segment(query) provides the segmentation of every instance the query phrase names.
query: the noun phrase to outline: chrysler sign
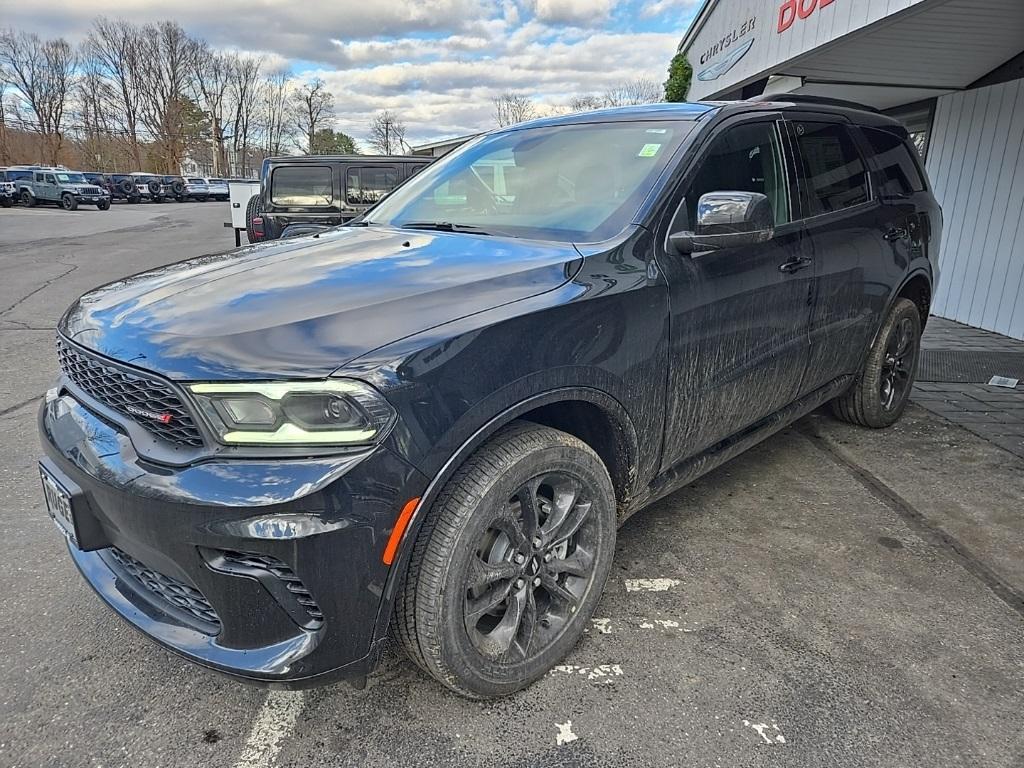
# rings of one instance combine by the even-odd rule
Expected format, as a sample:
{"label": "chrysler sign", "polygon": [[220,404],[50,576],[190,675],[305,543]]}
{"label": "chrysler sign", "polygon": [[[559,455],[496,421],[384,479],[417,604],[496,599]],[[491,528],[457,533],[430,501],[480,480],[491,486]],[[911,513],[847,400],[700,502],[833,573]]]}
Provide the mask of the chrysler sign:
{"label": "chrysler sign", "polygon": [[712,44],[701,56],[699,62],[702,67],[696,74],[697,79],[703,81],[709,81],[717,79],[730,70],[751,48],[755,39],[753,35],[756,27],[756,17],[752,17],[733,29],[727,34]]}

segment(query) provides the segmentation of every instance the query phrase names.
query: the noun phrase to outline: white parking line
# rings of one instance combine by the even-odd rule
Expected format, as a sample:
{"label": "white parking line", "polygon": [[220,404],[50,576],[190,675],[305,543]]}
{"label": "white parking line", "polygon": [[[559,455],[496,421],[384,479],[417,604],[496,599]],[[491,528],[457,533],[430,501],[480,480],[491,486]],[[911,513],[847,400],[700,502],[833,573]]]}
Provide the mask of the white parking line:
{"label": "white parking line", "polygon": [[265,701],[254,722],[244,748],[235,764],[235,768],[272,768],[281,748],[283,739],[292,732],[303,707],[303,695],[301,691],[278,691],[274,690],[269,692]]}
{"label": "white parking line", "polygon": [[651,578],[647,579],[625,579],[625,587],[627,592],[645,591],[656,592],[667,591],[681,583],[679,579],[663,578]]}

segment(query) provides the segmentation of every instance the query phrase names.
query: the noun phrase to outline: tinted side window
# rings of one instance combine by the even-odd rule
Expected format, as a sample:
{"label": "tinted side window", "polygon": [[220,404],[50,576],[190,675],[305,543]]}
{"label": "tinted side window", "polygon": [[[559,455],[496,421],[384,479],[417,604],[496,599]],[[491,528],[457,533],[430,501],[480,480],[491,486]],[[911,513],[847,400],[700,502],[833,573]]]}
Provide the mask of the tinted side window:
{"label": "tinted side window", "polygon": [[319,207],[330,206],[333,202],[332,169],[327,166],[294,166],[273,169],[271,183],[271,202],[277,205],[307,207]]}
{"label": "tinted side window", "polygon": [[873,150],[877,162],[881,170],[881,195],[905,195],[924,190],[926,186],[919,167],[906,142],[899,136],[888,131],[864,127],[863,132]]}
{"label": "tinted side window", "polygon": [[767,196],[773,207],[776,225],[791,221],[789,206],[789,188],[778,129],[774,122],[756,122],[740,125],[729,129],[713,140],[709,152],[701,159],[699,168],[686,193],[687,212],[689,225],[693,226],[696,220],[696,208],[701,195],[711,192],[740,191],[761,193]]}
{"label": "tinted side window", "polygon": [[346,173],[346,198],[349,204],[372,204],[377,202],[398,185],[398,173],[396,169],[390,168],[384,168],[362,167],[363,168],[349,168]]}
{"label": "tinted side window", "polygon": [[841,210],[869,201],[869,193],[865,165],[848,130],[842,125],[826,123],[798,122],[796,128],[800,159],[801,196],[804,204],[805,215],[812,216]]}

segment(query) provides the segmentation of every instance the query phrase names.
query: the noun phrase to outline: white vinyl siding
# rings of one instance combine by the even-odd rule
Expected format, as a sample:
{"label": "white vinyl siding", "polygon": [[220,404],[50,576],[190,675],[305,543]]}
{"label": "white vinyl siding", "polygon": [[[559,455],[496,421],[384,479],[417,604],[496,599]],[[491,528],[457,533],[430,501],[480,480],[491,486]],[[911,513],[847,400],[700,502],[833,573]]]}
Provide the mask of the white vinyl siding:
{"label": "white vinyl siding", "polygon": [[1024,340],[1024,79],[940,97],[937,104],[927,168],[937,198],[943,208],[944,220],[943,240],[939,257],[940,281],[933,303],[933,312],[940,316]]}

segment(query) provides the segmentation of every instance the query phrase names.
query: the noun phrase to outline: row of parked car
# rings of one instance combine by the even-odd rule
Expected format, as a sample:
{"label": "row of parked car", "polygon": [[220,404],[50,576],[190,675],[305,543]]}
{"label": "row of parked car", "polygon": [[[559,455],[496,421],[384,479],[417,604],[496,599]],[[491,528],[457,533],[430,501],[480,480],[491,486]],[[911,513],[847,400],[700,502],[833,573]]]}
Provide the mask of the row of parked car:
{"label": "row of parked car", "polygon": [[228,179],[157,175],[141,172],[126,174],[113,174],[73,171],[63,167],[29,166],[15,166],[0,169],[0,205],[6,208],[18,203],[31,207],[40,204],[56,204],[67,210],[76,210],[81,204],[94,205],[100,210],[108,210],[112,200],[120,199],[131,203],[193,200],[203,202],[210,200],[227,201],[229,194]]}

